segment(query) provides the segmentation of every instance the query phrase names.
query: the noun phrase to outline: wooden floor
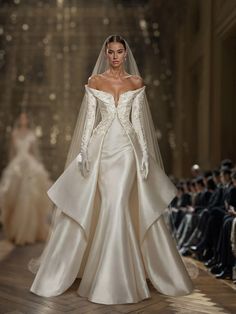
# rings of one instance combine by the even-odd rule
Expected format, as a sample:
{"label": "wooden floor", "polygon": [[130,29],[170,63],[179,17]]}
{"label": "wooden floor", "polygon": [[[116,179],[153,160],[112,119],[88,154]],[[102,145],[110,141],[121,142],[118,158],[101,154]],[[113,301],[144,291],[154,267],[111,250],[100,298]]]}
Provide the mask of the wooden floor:
{"label": "wooden floor", "polygon": [[182,297],[168,297],[160,294],[149,284],[152,296],[152,298],[136,304],[122,305],[104,305],[92,303],[80,297],[76,294],[79,284],[78,279],[69,290],[59,297],[49,298],[41,298],[29,292],[29,288],[34,277],[27,269],[27,263],[31,258],[39,255],[42,249],[42,244],[22,247],[15,247],[6,241],[1,239],[0,244],[0,314],[58,314],[62,313],[75,314],[94,313],[92,314],[119,313],[157,313],[161,314],[178,313],[194,314],[201,313],[236,313],[236,292],[233,285],[231,286],[225,281],[217,280],[212,276],[207,273],[200,263],[194,262],[197,267],[198,272],[194,281],[196,287],[194,293],[188,296]]}

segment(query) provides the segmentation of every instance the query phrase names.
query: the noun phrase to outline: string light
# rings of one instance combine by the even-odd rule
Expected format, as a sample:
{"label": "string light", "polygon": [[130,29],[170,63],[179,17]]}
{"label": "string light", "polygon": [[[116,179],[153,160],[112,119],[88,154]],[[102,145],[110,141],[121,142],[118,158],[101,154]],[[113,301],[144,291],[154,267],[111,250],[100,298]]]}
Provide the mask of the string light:
{"label": "string light", "polygon": [[[47,161],[50,168],[50,159],[60,155],[60,159],[53,166],[53,177],[58,175],[64,163],[67,151],[73,132],[76,117],[79,110],[79,106],[83,92],[83,83],[89,75],[91,67],[90,60],[96,57],[96,53],[108,31],[112,34],[117,22],[120,26],[120,31],[132,45],[132,50],[137,58],[145,80],[146,84],[153,86],[150,96],[153,100],[150,105],[155,117],[159,119],[163,111],[174,106],[172,87],[173,81],[171,69],[166,59],[162,57],[163,53],[160,40],[163,34],[161,24],[154,13],[150,11],[148,5],[135,7],[134,26],[136,22],[136,29],[132,30],[127,23],[120,23],[121,19],[125,21],[125,10],[134,10],[131,3],[117,2],[115,6],[116,12],[114,16],[110,14],[109,7],[106,15],[102,14],[97,22],[102,31],[91,37],[92,47],[89,42],[90,38],[86,33],[81,33],[80,17],[82,13],[76,1],[70,1],[58,0],[54,2],[38,0],[34,6],[20,0],[13,0],[14,5],[4,4],[8,19],[0,24],[0,33],[2,44],[0,48],[0,69],[4,68],[7,89],[3,91],[0,115],[0,129],[9,130],[21,106],[34,113],[37,136],[42,138],[45,148],[52,152]],[[160,129],[157,134],[162,134]],[[7,122],[5,118],[7,112]]]}

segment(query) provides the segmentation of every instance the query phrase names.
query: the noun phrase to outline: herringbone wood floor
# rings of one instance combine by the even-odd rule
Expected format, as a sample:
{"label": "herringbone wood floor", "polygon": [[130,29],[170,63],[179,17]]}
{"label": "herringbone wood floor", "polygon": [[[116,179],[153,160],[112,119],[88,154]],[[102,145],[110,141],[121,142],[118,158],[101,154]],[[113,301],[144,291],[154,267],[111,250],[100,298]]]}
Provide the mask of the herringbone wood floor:
{"label": "herringbone wood floor", "polygon": [[32,246],[20,247],[16,247],[3,240],[0,243],[1,260],[0,265],[0,314],[59,314],[63,313],[74,314],[86,314],[91,313],[95,314],[126,313],[157,313],[161,314],[178,313],[194,314],[201,313],[236,313],[236,293],[232,287],[226,285],[224,281],[219,281],[211,276],[201,267],[199,267],[199,275],[194,280],[196,289],[193,294],[183,297],[168,297],[160,294],[148,283],[152,294],[152,298],[136,304],[122,305],[104,305],[92,303],[80,297],[76,294],[79,284],[79,279],[74,283],[72,287],[61,296],[52,298],[41,298],[29,292],[29,288],[32,282],[34,276],[27,270],[27,263],[31,258],[39,255],[42,248],[40,244]]}

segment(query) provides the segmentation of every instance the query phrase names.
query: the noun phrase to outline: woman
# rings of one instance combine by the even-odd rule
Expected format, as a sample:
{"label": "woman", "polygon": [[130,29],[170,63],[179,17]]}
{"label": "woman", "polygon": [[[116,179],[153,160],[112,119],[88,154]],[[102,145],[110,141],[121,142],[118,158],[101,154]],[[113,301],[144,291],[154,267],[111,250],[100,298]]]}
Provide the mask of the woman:
{"label": "woman", "polygon": [[91,77],[85,87],[85,96],[82,103],[65,170],[48,192],[49,196],[58,207],[52,234],[47,246],[41,257],[39,268],[31,289],[35,294],[48,297],[61,294],[72,284],[76,277],[82,278],[77,294],[95,303],[111,304],[136,303],[151,296],[145,278],[149,278],[158,291],[170,295],[184,295],[192,292],[193,286],[180,256],[161,215],[176,194],[176,189],[163,170],[152,120],[145,96],[145,86],[140,76],[131,51],[126,41],[118,35],[113,35],[105,40]]}
{"label": "woman", "polygon": [[11,241],[18,245],[21,245],[38,241],[42,241],[46,239],[48,235],[48,225],[47,221],[49,212],[52,204],[48,198],[46,192],[50,185],[49,177],[47,172],[39,160],[38,156],[36,136],[30,126],[28,115],[23,111],[19,116],[15,126],[12,131],[10,153],[10,162],[4,170],[0,185],[0,195],[2,214],[2,221],[6,236]]}

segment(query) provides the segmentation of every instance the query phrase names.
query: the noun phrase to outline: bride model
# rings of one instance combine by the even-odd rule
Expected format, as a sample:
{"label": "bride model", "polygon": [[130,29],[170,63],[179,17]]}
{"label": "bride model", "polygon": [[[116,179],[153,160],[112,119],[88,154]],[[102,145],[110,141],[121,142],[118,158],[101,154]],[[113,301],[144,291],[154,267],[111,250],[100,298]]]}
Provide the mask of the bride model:
{"label": "bride model", "polygon": [[151,297],[146,279],[150,280],[154,287],[163,294],[174,296],[185,295],[192,292],[193,284],[166,226],[162,214],[176,194],[176,189],[163,170],[154,128],[145,93],[145,86],[140,76],[132,53],[126,41],[118,35],[112,35],[105,40],[91,77],[85,87],[85,96],[82,103],[65,170],[47,193],[57,206],[52,234],[44,251],[37,264],[30,263],[31,271],[38,271],[30,290],[37,295],[48,297],[61,294],[72,285],[76,277],[82,278],[78,290],[78,295],[96,303],[113,304],[135,303]]}
{"label": "bride model", "polygon": [[0,206],[2,210],[2,222],[7,239],[18,245],[22,245],[46,240],[49,228],[48,223],[48,216],[52,208],[52,203],[48,198],[46,192],[51,184],[48,173],[39,159],[39,155],[37,147],[37,139],[31,127],[27,113],[22,112],[19,116],[12,132],[10,150],[10,161],[8,165],[4,170],[0,183]]}

